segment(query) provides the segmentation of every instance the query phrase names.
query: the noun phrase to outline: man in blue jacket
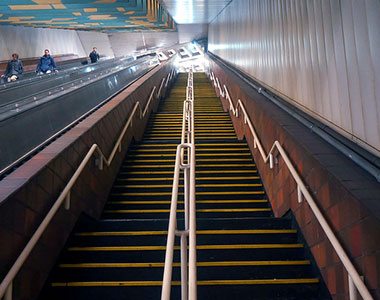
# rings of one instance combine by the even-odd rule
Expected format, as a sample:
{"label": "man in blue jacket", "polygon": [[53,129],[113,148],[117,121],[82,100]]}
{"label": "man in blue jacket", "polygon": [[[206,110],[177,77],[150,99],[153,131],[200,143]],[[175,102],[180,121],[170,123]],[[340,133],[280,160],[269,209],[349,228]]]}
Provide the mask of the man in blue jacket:
{"label": "man in blue jacket", "polygon": [[50,56],[50,53],[48,49],[44,49],[44,54],[40,59],[36,69],[36,73],[39,75],[46,73],[47,74],[53,72],[51,71],[56,71],[56,65],[54,60],[52,56]]}
{"label": "man in blue jacket", "polygon": [[4,73],[5,74],[0,77],[5,77],[8,82],[15,81],[21,77],[23,73],[23,65],[17,53],[13,53],[12,56],[12,60],[9,61],[7,65],[6,69]]}

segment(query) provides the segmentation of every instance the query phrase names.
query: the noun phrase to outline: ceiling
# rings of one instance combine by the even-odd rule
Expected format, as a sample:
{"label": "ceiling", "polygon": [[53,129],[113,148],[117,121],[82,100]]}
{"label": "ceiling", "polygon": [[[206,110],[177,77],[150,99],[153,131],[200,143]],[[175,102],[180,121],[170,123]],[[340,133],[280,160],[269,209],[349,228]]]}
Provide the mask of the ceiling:
{"label": "ceiling", "polygon": [[232,0],[161,0],[164,6],[169,13],[177,24],[207,24],[211,22],[222,10],[232,2]]}
{"label": "ceiling", "polygon": [[98,31],[106,32],[121,31],[177,31],[176,24],[208,24],[233,0],[0,0],[0,25],[20,25],[25,26]]}
{"label": "ceiling", "polygon": [[88,30],[108,32],[117,31],[140,31],[144,30],[155,31],[176,31],[176,26],[173,20],[163,7],[158,0],[0,0],[0,25],[20,25],[25,26],[69,29]]}

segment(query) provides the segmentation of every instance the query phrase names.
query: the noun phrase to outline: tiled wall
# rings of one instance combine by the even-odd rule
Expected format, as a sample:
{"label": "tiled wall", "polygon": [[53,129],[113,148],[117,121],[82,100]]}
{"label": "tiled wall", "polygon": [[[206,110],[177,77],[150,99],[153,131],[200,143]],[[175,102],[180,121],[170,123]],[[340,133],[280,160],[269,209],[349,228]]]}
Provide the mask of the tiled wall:
{"label": "tiled wall", "polygon": [[[90,148],[94,143],[98,144],[108,158],[116,140],[127,120],[134,105],[138,100],[144,108],[154,85],[159,88],[162,78],[168,74],[172,67],[170,62],[159,66],[149,73],[134,83],[113,99],[65,134],[52,143],[0,182],[0,276],[2,280],[62,190]],[[149,115],[148,113],[142,121],[138,117],[133,120],[133,126],[128,130],[124,139],[121,153],[117,153],[113,162],[110,167],[105,167],[102,172],[94,165],[94,159],[86,166],[78,181],[74,186],[71,193],[71,206],[69,211],[61,207],[16,278],[14,285],[14,299],[35,299],[68,236],[81,213],[85,213],[94,218],[99,217],[108,194],[131,140],[141,138]],[[159,102],[153,101],[152,110]]]}
{"label": "tiled wall", "polygon": [[[380,299],[380,184],[345,157],[275,105],[242,82],[232,72],[222,69],[216,62],[211,62],[211,69],[219,79],[221,85],[225,84],[228,88],[232,99],[236,106],[238,98],[242,100],[267,153],[276,139],[282,144],[307,186],[318,206],[361,275],[364,275],[365,281],[375,299]],[[248,128],[245,124],[242,117],[238,118],[232,117],[235,128],[240,138],[245,137],[250,146],[276,217],[280,217],[291,210],[297,221],[333,298],[341,300],[348,299],[348,284],[346,272],[326,236],[306,202],[298,203],[297,198],[297,187],[282,159],[277,156],[278,162],[272,171],[263,161],[257,149],[253,148],[253,140]],[[228,102],[222,98],[225,109],[229,108]]]}

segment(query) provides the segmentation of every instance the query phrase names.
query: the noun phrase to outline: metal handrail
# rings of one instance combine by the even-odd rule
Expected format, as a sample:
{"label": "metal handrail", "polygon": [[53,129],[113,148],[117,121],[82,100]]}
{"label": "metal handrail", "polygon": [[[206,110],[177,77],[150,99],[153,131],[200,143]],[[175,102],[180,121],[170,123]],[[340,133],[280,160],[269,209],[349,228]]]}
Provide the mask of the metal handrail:
{"label": "metal handrail", "polygon": [[[170,213],[166,251],[161,300],[170,300],[175,236],[180,236],[181,266],[181,300],[197,300],[197,294],[196,257],[196,221],[195,198],[195,151],[194,128],[194,103],[193,74],[190,70],[188,77],[188,82],[186,90],[186,100],[184,101],[182,123],[181,144],[177,146],[173,183]],[[177,230],[177,214],[178,194],[180,173],[183,169],[184,179],[184,230]],[[186,255],[189,248],[189,259]]]}
{"label": "metal handrail", "polygon": [[235,108],[225,84],[222,91],[218,78],[211,71],[210,78],[214,82],[214,86],[218,88],[221,96],[229,101],[229,108],[235,117],[239,118],[239,109],[242,111],[244,119],[244,124],[247,124],[253,137],[254,148],[258,148],[259,151],[264,162],[269,164],[270,169],[273,169],[274,165],[274,152],[277,151],[281,155],[293,178],[297,184],[297,188],[298,202],[301,203],[304,197],[305,198],[315,216],[335,250],[348,273],[349,289],[349,294],[350,300],[358,300],[357,293],[358,290],[364,300],[372,300],[373,298],[345,251],[336,237],[333,231],[323,215],[317,205],[290,159],[280,142],[276,140],[273,144],[267,155],[258,136],[258,135],[243,104],[239,98],[235,107]]}
{"label": "metal handrail", "polygon": [[[106,157],[101,149],[97,144],[93,144],[87,153],[77,169],[41,223],[7,274],[4,278],[0,285],[0,299],[4,298],[4,300],[12,300],[12,292],[13,280],[34,248],[34,247],[46,229],[52,219],[63,203],[66,210],[70,210],[70,201],[71,189],[76,182],[83,170],[94,154],[96,154],[95,165],[102,171],[105,162],[107,166],[110,166],[117,151],[121,152],[121,143],[124,136],[130,126],[132,126],[132,121],[136,113],[139,112],[139,117],[140,119],[144,118],[150,104],[154,96],[157,98],[161,96],[161,89],[166,78],[166,75],[162,80],[159,92],[155,94],[156,86],[153,87],[148,100],[143,111],[139,101],[136,102],[129,117],[114,146],[108,159]],[[172,72],[170,72],[167,77],[167,78],[172,77]]]}

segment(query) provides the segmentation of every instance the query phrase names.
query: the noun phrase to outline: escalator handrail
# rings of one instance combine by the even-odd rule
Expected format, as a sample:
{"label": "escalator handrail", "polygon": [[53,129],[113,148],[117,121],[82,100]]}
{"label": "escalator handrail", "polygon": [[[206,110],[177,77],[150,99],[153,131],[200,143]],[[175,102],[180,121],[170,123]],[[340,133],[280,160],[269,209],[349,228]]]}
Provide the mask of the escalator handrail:
{"label": "escalator handrail", "polygon": [[[156,86],[153,87],[148,100],[143,110],[139,101],[136,102],[129,117],[122,130],[108,159],[97,144],[93,144],[85,156],[75,172],[39,226],[17,259],[4,278],[0,285],[0,299],[8,300],[12,299],[13,280],[34,248],[38,241],[61,206],[64,205],[66,210],[70,209],[70,196],[71,190],[89,161],[96,154],[95,165],[102,171],[105,163],[108,167],[112,162],[117,151],[121,152],[121,143],[124,136],[131,124],[137,112],[140,119],[144,118],[150,104],[154,97],[157,99],[161,96],[162,88],[166,78],[166,76],[162,79],[159,90],[156,94]],[[169,72],[168,77],[172,78],[172,72]]]}
{"label": "escalator handrail", "polygon": [[[23,98],[14,99],[4,104],[0,104],[0,109],[2,110],[8,107],[15,108],[12,106],[16,103],[21,102],[17,107],[19,108],[25,105],[24,102],[27,104],[34,101],[40,95],[44,94],[49,93],[49,96],[66,89],[69,86],[77,85],[85,76],[90,76],[84,73],[81,73],[82,69],[76,69],[76,74],[81,76],[73,79],[72,80],[70,76],[75,72],[70,73],[69,71],[61,75],[57,75],[61,77],[50,77],[49,79],[53,84],[44,90],[40,90],[32,94],[25,95]],[[147,61],[147,60],[128,62],[125,65],[121,64],[113,63],[108,65],[104,65],[100,68],[93,70],[90,74],[94,81],[97,77],[97,80],[101,79],[102,73],[104,73],[103,77],[108,76],[120,71],[120,66],[123,66],[123,69],[128,69]],[[54,84],[54,81],[59,82],[62,78],[63,80],[66,76],[66,80],[62,83]],[[27,84],[32,85],[30,82],[15,88],[21,89]],[[9,90],[5,91],[8,92]],[[1,90],[0,93],[1,96]]]}
{"label": "escalator handrail", "polygon": [[[174,249],[175,236],[180,236],[181,276],[181,291],[182,299],[197,300],[197,294],[196,257],[196,219],[195,196],[195,159],[194,104],[193,74],[190,70],[188,77],[188,82],[186,90],[186,98],[183,107],[181,143],[177,147],[173,182],[172,193],[166,250],[161,300],[170,300],[171,287],[172,283],[172,276]],[[179,182],[181,169],[183,170],[184,182],[184,229],[180,230],[177,228],[178,198]],[[187,252],[189,249],[189,258],[187,258]]]}
{"label": "escalator handrail", "polygon": [[213,72],[209,72],[209,76],[215,86],[219,91],[219,95],[224,98],[229,102],[229,109],[234,117],[239,118],[239,111],[241,111],[244,119],[244,124],[247,124],[253,137],[254,148],[258,148],[260,155],[266,165],[269,161],[269,168],[273,170],[274,164],[274,154],[279,153],[283,159],[286,165],[297,185],[298,202],[301,203],[304,198],[306,200],[318,222],[324,231],[345,268],[348,274],[349,287],[350,295],[350,299],[356,299],[355,294],[357,289],[364,300],[369,300],[373,299],[370,293],[347,254],[343,248],[314,200],[282,145],[276,140],[267,154],[264,149],[264,148],[247,112],[244,105],[239,98],[235,108],[225,83],[222,89],[219,79],[215,76]]}
{"label": "escalator handrail", "polygon": [[[0,169],[0,181],[8,173],[20,164],[29,157],[33,155],[52,141],[74,126],[87,117],[106,103],[120,92],[122,90],[118,90],[106,99],[72,122],[60,130],[55,133],[40,144],[36,146],[23,155],[15,161],[10,164],[2,169]],[[172,71],[166,78],[165,87],[168,87],[169,82],[172,78]],[[140,76],[129,83],[128,86],[135,82],[146,74],[145,73]],[[162,83],[160,87],[160,93],[163,86]],[[121,88],[124,89],[125,87]]]}

